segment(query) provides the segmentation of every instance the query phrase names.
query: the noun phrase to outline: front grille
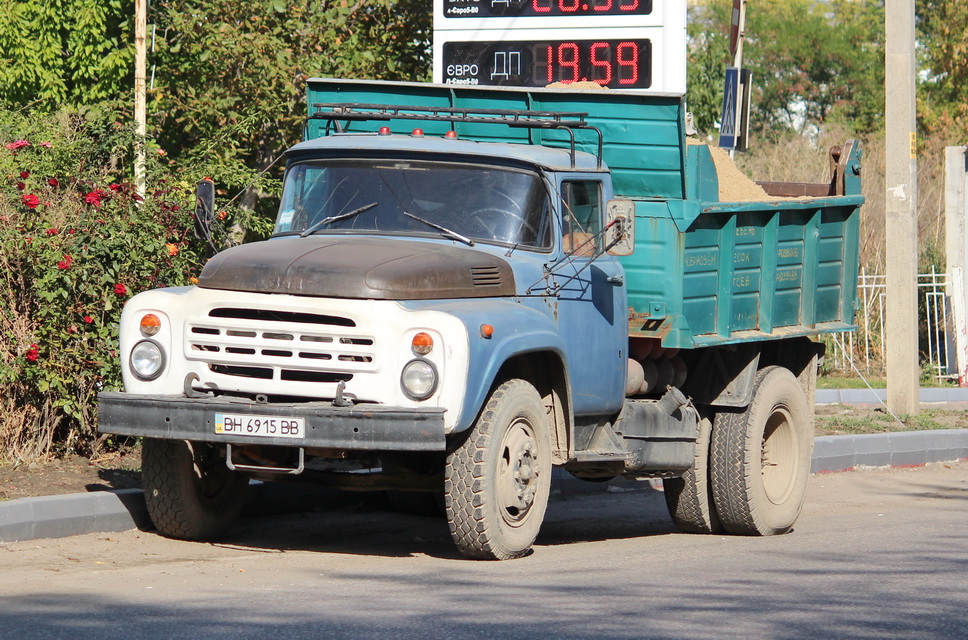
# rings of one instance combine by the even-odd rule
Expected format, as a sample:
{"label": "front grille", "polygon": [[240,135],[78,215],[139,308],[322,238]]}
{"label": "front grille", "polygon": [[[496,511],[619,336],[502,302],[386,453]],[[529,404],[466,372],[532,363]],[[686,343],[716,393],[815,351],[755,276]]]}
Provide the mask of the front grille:
{"label": "front grille", "polygon": [[479,267],[471,267],[472,282],[476,286],[500,286],[502,282],[500,270],[497,266],[483,266]]}
{"label": "front grille", "polygon": [[351,380],[354,373],[375,371],[375,336],[360,334],[351,318],[318,314],[272,310],[233,308],[215,308],[205,317],[190,319],[187,329],[186,358],[206,363],[212,372],[232,377],[331,384]]}

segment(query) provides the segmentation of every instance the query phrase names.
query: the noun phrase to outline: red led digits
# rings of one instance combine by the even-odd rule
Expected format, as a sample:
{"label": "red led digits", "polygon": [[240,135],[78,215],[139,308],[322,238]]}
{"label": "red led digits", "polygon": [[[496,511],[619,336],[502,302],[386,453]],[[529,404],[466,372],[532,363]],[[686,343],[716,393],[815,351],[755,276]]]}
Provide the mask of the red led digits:
{"label": "red led digits", "polygon": [[[604,69],[604,77],[593,77],[592,79],[599,84],[604,86],[610,84],[612,77],[611,63],[608,61],[611,57],[610,52],[610,45],[605,42],[597,42],[591,45],[590,54],[591,65],[596,69]],[[605,59],[599,59],[598,52],[604,49]]]}
{"label": "red led digits", "polygon": [[[616,14],[632,12],[639,12],[640,0],[623,0],[617,7],[617,11],[613,8],[615,0],[532,0],[531,9],[534,14],[546,14],[555,12],[567,15],[572,14],[588,15],[595,13],[609,13]],[[651,13],[651,2],[643,11],[643,13]]]}
{"label": "red led digits", "polygon": [[[621,42],[616,49],[616,59],[619,66],[631,69],[631,77],[621,77],[621,69],[619,72],[619,84],[624,85],[635,85],[638,80],[638,46],[633,42]],[[623,58],[623,51],[630,52],[630,57]]]}
{"label": "red led digits", "polygon": [[[573,41],[565,42],[535,43],[535,79],[543,78],[546,85],[557,81],[566,84],[582,81],[593,81],[603,86],[617,85],[631,87],[640,87],[640,43],[633,41]],[[649,84],[646,76],[646,87]]]}
{"label": "red led digits", "polygon": [[[558,65],[563,68],[568,67],[572,69],[572,79],[561,78],[561,82],[567,83],[579,81],[580,77],[579,52],[578,44],[573,43],[561,43],[558,48]],[[571,52],[570,59],[566,59],[565,54],[566,51]]]}

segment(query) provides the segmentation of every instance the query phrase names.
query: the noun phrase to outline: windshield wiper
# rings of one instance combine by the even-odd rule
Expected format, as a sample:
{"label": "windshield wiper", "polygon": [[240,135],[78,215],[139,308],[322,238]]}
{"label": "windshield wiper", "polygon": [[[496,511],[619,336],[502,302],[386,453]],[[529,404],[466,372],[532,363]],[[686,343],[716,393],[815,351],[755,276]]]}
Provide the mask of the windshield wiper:
{"label": "windshield wiper", "polygon": [[410,218],[425,224],[441,232],[443,236],[462,242],[470,246],[474,246],[475,243],[470,239],[447,228],[417,216],[403,210],[404,215]]}
{"label": "windshield wiper", "polygon": [[325,218],[311,226],[298,235],[303,238],[308,236],[320,229],[324,225],[343,220],[353,217],[374,207],[379,203],[372,202],[345,213]]}

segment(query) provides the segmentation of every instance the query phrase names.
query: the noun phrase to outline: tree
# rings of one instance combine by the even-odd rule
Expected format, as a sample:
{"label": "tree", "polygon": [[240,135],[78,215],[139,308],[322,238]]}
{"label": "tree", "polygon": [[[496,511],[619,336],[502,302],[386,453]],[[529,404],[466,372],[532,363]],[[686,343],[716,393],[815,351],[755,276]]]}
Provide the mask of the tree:
{"label": "tree", "polygon": [[371,0],[364,2],[310,0],[300,3],[287,3],[280,0],[255,0],[241,4],[236,0],[173,0],[156,5],[151,19],[158,27],[155,85],[149,96],[149,109],[159,143],[175,157],[188,154],[204,164],[205,158],[216,158],[224,171],[226,161],[234,160],[260,170],[266,167],[287,147],[300,139],[307,110],[304,97],[306,80],[313,76],[362,77],[386,79],[426,79],[429,74],[427,50],[430,38],[430,5],[420,0]]}
{"label": "tree", "polygon": [[[758,0],[748,5],[744,47],[744,66],[753,71],[752,125],[754,129],[789,128],[800,130],[832,120],[842,121],[858,133],[878,129],[883,110],[883,3],[878,0]],[[718,60],[728,58],[726,49],[731,3],[724,0],[696,0],[691,10],[691,63],[700,61],[701,67],[690,75],[690,96],[701,91],[694,85],[722,77],[714,72]],[[711,51],[696,55],[697,49],[708,45]],[[708,122],[709,114],[697,115],[699,122]],[[707,99],[700,104],[718,107],[715,102]]]}
{"label": "tree", "polygon": [[89,105],[106,100],[126,99],[133,88],[133,73],[131,69],[133,59],[132,26],[133,2],[129,0],[27,0],[8,4],[0,14],[0,100],[17,105],[36,103],[52,111],[62,104]]}
{"label": "tree", "polygon": [[919,113],[922,126],[931,134],[937,133],[943,136],[947,144],[964,144],[968,138],[968,4],[961,0],[927,0],[918,4],[918,24],[925,68],[924,79],[920,86]]}

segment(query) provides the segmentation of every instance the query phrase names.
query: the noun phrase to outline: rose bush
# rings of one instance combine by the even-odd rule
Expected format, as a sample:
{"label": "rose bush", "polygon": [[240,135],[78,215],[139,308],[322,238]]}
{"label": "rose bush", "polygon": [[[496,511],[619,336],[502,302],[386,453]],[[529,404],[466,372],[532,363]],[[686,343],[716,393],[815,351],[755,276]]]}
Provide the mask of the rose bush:
{"label": "rose bush", "polygon": [[[157,153],[149,169],[149,186],[143,199],[124,177],[134,140],[125,127],[78,114],[38,117],[0,111],[0,232],[0,326],[0,383],[4,391],[0,406],[0,458],[33,457],[72,452],[95,453],[106,444],[96,435],[96,393],[103,389],[119,389],[121,384],[117,350],[118,321],[123,303],[138,291],[164,286],[186,285],[193,280],[206,256],[207,243],[195,238],[190,210],[194,180],[182,180],[178,171]],[[239,225],[241,212],[232,212],[227,223]]]}

